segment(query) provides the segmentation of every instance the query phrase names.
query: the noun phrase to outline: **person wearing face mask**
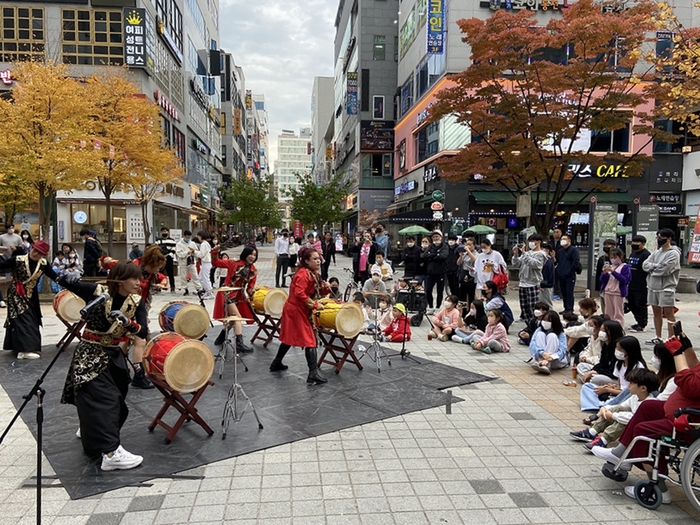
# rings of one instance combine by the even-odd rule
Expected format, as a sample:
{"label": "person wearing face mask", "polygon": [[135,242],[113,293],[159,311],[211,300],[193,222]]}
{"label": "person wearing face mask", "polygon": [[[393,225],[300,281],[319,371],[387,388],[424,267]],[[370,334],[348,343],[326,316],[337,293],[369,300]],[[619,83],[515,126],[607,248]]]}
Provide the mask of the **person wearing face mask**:
{"label": "person wearing face mask", "polygon": [[643,265],[650,255],[650,253],[646,248],[646,237],[639,235],[633,236],[631,245],[632,251],[629,256],[628,261],[631,271],[631,279],[628,289],[628,294],[627,301],[630,309],[635,319],[636,323],[628,329],[632,332],[644,332],[648,323],[648,310],[647,297],[648,293],[647,284],[647,272],[643,270]]}
{"label": "person wearing face mask", "polygon": [[196,258],[196,245],[192,240],[192,232],[188,230],[184,230],[182,238],[177,243],[175,249],[176,256],[178,260],[178,275],[180,283],[179,288],[184,290],[184,297],[189,295],[188,285],[192,284],[196,293],[203,289],[201,282],[197,277]]}
{"label": "person wearing face mask", "polygon": [[378,250],[375,257],[375,263],[371,269],[371,273],[375,273],[373,272],[379,269],[382,281],[387,282],[393,280],[393,270],[391,265],[386,261],[384,253]]}
{"label": "person wearing face mask", "polygon": [[427,278],[427,259],[422,256],[430,247],[432,243],[431,237],[422,237],[416,265],[416,273],[415,278],[421,282],[425,282]]}
{"label": "person wearing face mask", "polygon": [[545,315],[550,309],[546,303],[538,302],[534,306],[534,317],[526,322],[526,327],[518,333],[518,343],[529,346],[532,336],[541,323],[541,322]]}
{"label": "person wearing face mask", "polygon": [[564,330],[567,337],[567,343],[570,354],[576,356],[585,349],[589,337],[587,321],[595,314],[598,308],[596,301],[591,298],[583,298],[578,303],[579,314],[576,322],[569,325]]}
{"label": "person wearing face mask", "polygon": [[481,290],[482,299],[485,303],[485,310],[488,312],[492,310],[501,310],[504,315],[504,324],[507,330],[514,320],[512,311],[505,299],[499,292],[496,284],[492,281],[487,281],[483,286]]}
{"label": "person wearing face mask", "polygon": [[577,372],[577,378],[583,383],[583,379],[586,374],[591,371],[596,364],[600,361],[603,342],[599,337],[603,324],[605,320],[603,316],[598,315],[594,315],[587,320],[583,327],[587,335],[587,344],[583,351],[574,357],[574,362]]}
{"label": "person wearing face mask", "polygon": [[143,252],[144,251],[139,248],[139,243],[135,242],[133,243],[132,244],[132,248],[128,256],[129,260],[133,261],[134,260],[139,258],[143,256]]}
{"label": "person wearing face mask", "polygon": [[481,253],[467,253],[474,262],[472,272],[478,288],[482,288],[487,281],[491,281],[495,274],[503,272],[507,269],[506,263],[502,255],[498,252],[494,250],[491,241],[485,238],[480,242],[481,249]]}
{"label": "person wearing face mask", "polygon": [[610,318],[619,322],[624,330],[624,299],[628,293],[628,286],[631,279],[631,271],[629,265],[625,264],[622,260],[623,255],[621,250],[617,248],[613,248],[609,253],[611,263],[604,265],[601,277],[601,291],[605,297],[605,314]]}
{"label": "person wearing face mask", "polygon": [[507,335],[507,328],[505,324],[504,314],[501,310],[495,309],[489,311],[487,316],[488,322],[483,336],[477,340],[472,339],[471,345],[475,350],[479,350],[487,354],[495,353],[509,352],[511,347]]}
{"label": "person wearing face mask", "polygon": [[457,309],[458,297],[455,295],[449,295],[445,300],[440,310],[433,316],[431,321],[432,325],[432,329],[428,334],[428,340],[432,340],[433,338],[437,338],[441,341],[448,341],[453,333],[459,326],[460,313]]}
{"label": "person wearing face mask", "polygon": [[564,312],[572,312],[574,307],[574,288],[576,280],[576,275],[582,272],[579,253],[577,248],[571,246],[571,238],[567,235],[562,235],[560,243],[561,247],[559,249],[556,256],[557,264],[556,271],[560,286],[561,295],[564,305]]}
{"label": "person wearing face mask", "polygon": [[457,236],[449,234],[447,243],[448,245],[448,255],[446,261],[446,268],[445,279],[449,293],[458,296],[459,292],[459,282],[458,273],[459,267],[457,263],[459,256],[460,247],[457,242]]}
{"label": "person wearing face mask", "polygon": [[476,281],[474,275],[474,261],[480,252],[480,248],[477,248],[476,241],[473,237],[467,237],[463,246],[460,247],[457,263],[459,267],[459,273],[460,289],[458,295],[461,301],[470,303],[475,299],[476,291]]}
{"label": "person wearing face mask", "polygon": [[375,232],[374,240],[377,245],[377,249],[383,253],[388,255],[389,243],[389,237],[385,234],[384,229],[382,225],[377,225]]}
{"label": "person wearing face mask", "polygon": [[168,277],[171,293],[175,294],[174,260],[176,256],[175,250],[177,242],[170,236],[170,230],[166,227],[162,227],[160,231],[161,237],[155,241],[160,248],[163,254],[166,258],[166,263],[164,268],[164,272]]}
{"label": "person wearing face mask", "polygon": [[[606,387],[609,385],[616,385],[617,381],[614,372],[614,368],[617,361],[615,354],[617,343],[624,336],[624,332],[618,322],[609,320],[605,320],[597,338],[602,342],[600,358],[590,371],[586,372],[581,379],[582,383],[589,384],[592,391],[599,387]],[[590,424],[596,417],[584,419],[584,424]],[[601,389],[600,395],[606,395]]]}
{"label": "person wearing face mask", "polygon": [[663,319],[666,318],[669,337],[672,337],[672,328],[675,321],[675,293],[680,277],[680,250],[671,244],[674,239],[674,232],[669,229],[660,229],[657,235],[657,243],[659,248],[648,257],[641,266],[648,273],[647,280],[648,293],[647,301],[652,308],[656,338],[646,343],[651,344],[656,344],[661,341],[663,330]]}
{"label": "person wearing face mask", "polygon": [[603,268],[606,264],[610,264],[609,251],[616,247],[616,241],[613,239],[606,239],[603,243],[603,252],[596,261],[596,270],[594,286],[596,292],[600,292],[601,310],[605,311],[604,295],[601,291],[601,276],[603,272]]}
{"label": "person wearing face mask", "polygon": [[330,288],[330,292],[328,295],[328,297],[339,302],[342,298],[342,294],[339,288],[339,280],[335,277],[331,277],[328,281]]}
{"label": "person wearing face mask", "polygon": [[283,229],[275,240],[274,247],[274,252],[276,257],[275,286],[279,288],[281,283],[281,288],[286,288],[286,277],[289,267],[289,233],[287,229]]}
{"label": "person wearing face mask", "polygon": [[[377,269],[372,271],[372,276],[364,282],[362,292],[386,293],[387,290],[384,282],[381,278],[381,272]],[[376,308],[378,303],[377,295],[367,294],[366,297],[368,303],[372,308]]]}
{"label": "person wearing face mask", "polygon": [[410,279],[416,276],[418,260],[419,260],[421,248],[417,246],[415,238],[411,236],[406,239],[406,245],[402,252],[402,259],[404,266],[404,272],[403,276]]}
{"label": "person wearing face mask", "polygon": [[358,260],[357,273],[355,277],[355,282],[365,282],[370,276],[371,269],[376,261],[376,255],[379,250],[377,244],[372,241],[372,233],[368,230],[363,233],[363,241],[355,248],[359,256]]}
{"label": "person wearing face mask", "polygon": [[566,339],[561,321],[559,315],[553,311],[549,311],[543,317],[540,325],[532,336],[529,348],[532,357],[534,361],[531,367],[538,372],[543,374],[550,375],[552,370],[560,369],[569,366],[569,355],[567,350]]}
{"label": "person wearing face mask", "polygon": [[541,247],[546,257],[545,263],[542,269],[542,274],[543,278],[539,288],[538,301],[546,303],[550,308],[553,308],[553,291],[556,281],[556,273],[552,249],[550,245],[542,242]]}
{"label": "person wearing face mask", "polygon": [[378,308],[371,311],[371,321],[366,331],[371,334],[376,331],[380,334],[390,326],[393,320],[391,299],[387,296],[381,296],[379,299]]}
{"label": "person wearing face mask", "polygon": [[20,236],[22,239],[22,245],[24,249],[25,253],[28,253],[30,249],[34,242],[29,231],[27,230],[22,230],[20,234]]}
{"label": "person wearing face mask", "polygon": [[427,304],[429,309],[433,310],[433,289],[437,288],[437,305],[442,303],[444,289],[446,269],[446,261],[449,254],[449,246],[443,242],[443,236],[441,231],[435,230],[431,236],[432,243],[426,250],[421,253],[421,257],[426,261],[426,281],[425,288]]}
{"label": "person wearing face mask", "polygon": [[3,257],[8,258],[13,254],[14,248],[23,244],[23,238],[15,233],[14,225],[11,223],[5,224],[6,232],[0,236],[0,249],[2,252]]}
{"label": "person wearing face mask", "polygon": [[512,264],[519,269],[519,298],[521,310],[521,316],[527,324],[536,317],[534,313],[535,303],[537,303],[540,291],[540,287],[543,280],[543,275],[542,271],[547,258],[541,248],[543,237],[538,234],[533,234],[528,237],[528,245],[526,250],[524,245],[513,247]]}
{"label": "person wearing face mask", "polygon": [[[452,341],[463,344],[467,344],[483,336],[488,323],[488,318],[484,307],[484,303],[481,299],[476,299],[471,303],[469,311],[464,312],[466,315],[452,337]],[[458,310],[462,310],[462,306],[458,304]]]}

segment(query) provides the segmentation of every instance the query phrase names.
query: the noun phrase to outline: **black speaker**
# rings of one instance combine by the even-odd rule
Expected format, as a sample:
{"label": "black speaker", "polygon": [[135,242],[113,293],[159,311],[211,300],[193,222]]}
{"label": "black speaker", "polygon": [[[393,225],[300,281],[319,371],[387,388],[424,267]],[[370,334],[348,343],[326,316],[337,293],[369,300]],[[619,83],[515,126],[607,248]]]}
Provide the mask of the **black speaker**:
{"label": "black speaker", "polygon": [[221,74],[221,60],[220,56],[221,54],[219,50],[215,50],[211,49],[213,50],[209,50],[209,57],[210,61],[209,68],[209,74],[213,76],[217,76]]}

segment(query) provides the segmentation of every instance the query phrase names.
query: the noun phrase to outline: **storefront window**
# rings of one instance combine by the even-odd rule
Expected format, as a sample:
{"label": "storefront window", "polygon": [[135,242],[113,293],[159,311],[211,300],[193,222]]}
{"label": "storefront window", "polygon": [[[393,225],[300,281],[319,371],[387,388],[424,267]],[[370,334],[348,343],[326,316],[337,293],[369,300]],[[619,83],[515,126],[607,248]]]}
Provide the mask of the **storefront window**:
{"label": "storefront window", "polygon": [[160,204],[154,203],[153,208],[153,222],[154,226],[153,231],[154,237],[158,236],[162,227],[173,228],[174,220],[174,209]]}
{"label": "storefront window", "polygon": [[[107,238],[106,207],[104,204],[71,204],[71,242],[81,241],[79,233],[82,229],[95,230],[98,240],[106,242]],[[114,241],[119,242],[126,242],[126,206],[112,205],[111,210],[114,235]],[[75,221],[77,212],[82,212],[88,217],[84,223],[79,223]]]}

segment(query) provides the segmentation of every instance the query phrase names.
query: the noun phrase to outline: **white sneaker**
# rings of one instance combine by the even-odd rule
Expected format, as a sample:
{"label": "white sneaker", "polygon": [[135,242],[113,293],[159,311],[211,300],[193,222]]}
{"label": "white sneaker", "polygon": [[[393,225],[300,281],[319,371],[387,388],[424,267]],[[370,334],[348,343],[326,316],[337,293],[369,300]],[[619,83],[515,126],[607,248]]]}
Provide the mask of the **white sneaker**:
{"label": "white sneaker", "polygon": [[76,436],[77,438],[81,438],[81,431],[80,427],[79,427],[76,432]]}
{"label": "white sneaker", "polygon": [[[631,498],[636,500],[635,493],[634,495],[635,489],[635,485],[631,485],[625,487],[624,491],[627,496]],[[672,502],[670,491],[667,490],[666,492],[662,492],[662,504],[671,504]]]}
{"label": "white sneaker", "polygon": [[452,341],[455,342],[459,343],[463,343],[463,341],[461,337],[457,335],[453,335],[451,338]]}
{"label": "white sneaker", "polygon": [[6,302],[4,300],[0,300],[0,308],[6,308],[7,306]]}
{"label": "white sneaker", "polygon": [[40,358],[40,354],[36,352],[18,352],[17,357],[17,359],[22,359],[33,360],[38,359]]}
{"label": "white sneaker", "polygon": [[113,452],[111,458],[106,454],[102,454],[101,470],[105,471],[109,471],[118,469],[123,470],[134,468],[140,465],[143,460],[142,456],[132,454],[126,451],[121,445]]}
{"label": "white sneaker", "polygon": [[[590,450],[594,455],[605,460],[613,465],[617,465],[620,460],[620,458],[613,454],[612,449],[601,446],[595,446]],[[618,468],[623,470],[631,471],[631,465],[628,461],[624,461]]]}
{"label": "white sneaker", "polygon": [[203,301],[204,300],[210,300],[214,299],[214,295],[210,293],[207,293],[202,296]]}

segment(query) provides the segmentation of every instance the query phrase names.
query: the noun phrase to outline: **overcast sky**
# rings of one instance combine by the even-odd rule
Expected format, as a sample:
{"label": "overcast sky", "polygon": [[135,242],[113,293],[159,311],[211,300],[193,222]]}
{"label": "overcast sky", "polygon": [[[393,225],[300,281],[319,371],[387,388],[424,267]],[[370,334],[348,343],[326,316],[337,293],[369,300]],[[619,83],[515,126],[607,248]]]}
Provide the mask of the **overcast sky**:
{"label": "overcast sky", "polygon": [[220,33],[221,49],[233,54],[236,64],[243,68],[246,81],[246,88],[265,95],[270,130],[269,137],[270,154],[272,159],[270,170],[274,169],[277,137],[282,129],[289,129],[298,134],[300,127],[311,126],[311,93],[314,76],[333,76],[333,42],[335,33],[334,22],[339,0],[222,0],[220,11]]}

